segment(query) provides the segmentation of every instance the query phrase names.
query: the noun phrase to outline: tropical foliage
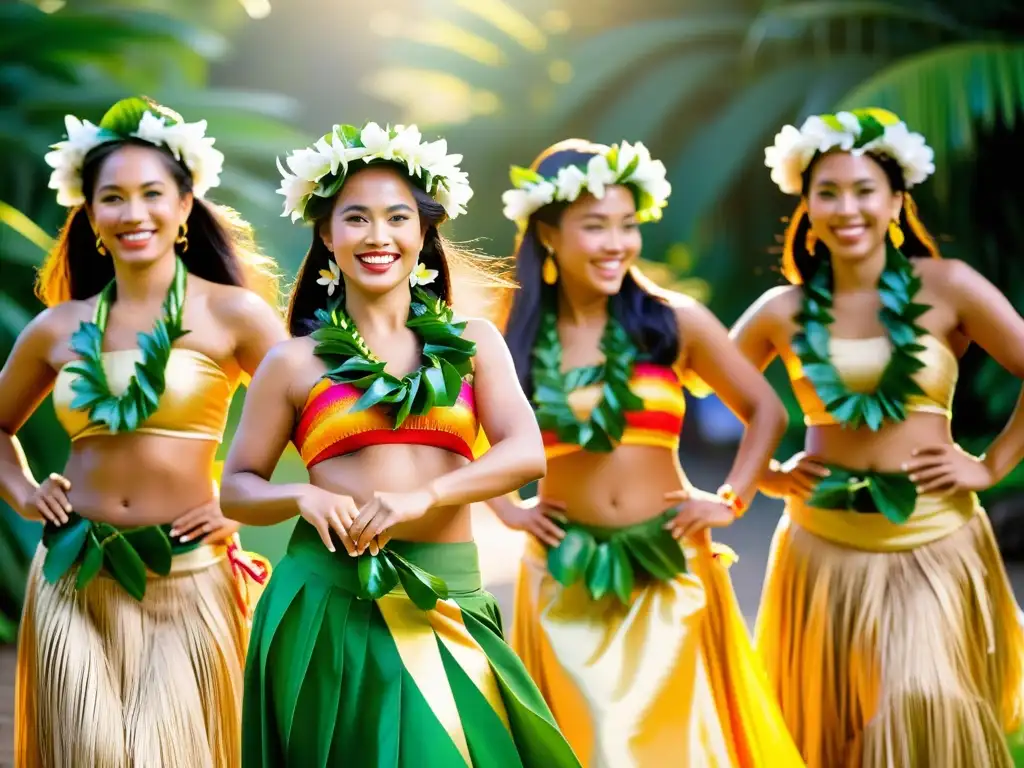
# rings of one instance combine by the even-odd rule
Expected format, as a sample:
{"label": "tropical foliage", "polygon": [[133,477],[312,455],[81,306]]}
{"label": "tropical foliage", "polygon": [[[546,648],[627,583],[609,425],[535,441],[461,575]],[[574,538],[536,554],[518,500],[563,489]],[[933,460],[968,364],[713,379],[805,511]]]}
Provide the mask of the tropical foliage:
{"label": "tropical foliage", "polygon": [[[218,148],[231,158],[215,198],[254,218],[277,220],[280,207],[272,182],[276,173],[271,158],[305,139],[284,122],[296,110],[292,101],[275,94],[207,89],[209,64],[228,49],[223,32],[245,20],[244,10],[237,0],[109,1],[80,0],[70,9],[42,2],[51,14],[28,2],[0,4],[0,168],[0,296],[0,360],[7,357],[18,333],[41,308],[31,292],[35,269],[64,217],[47,185],[49,170],[41,161],[48,145],[60,139],[67,111],[96,122],[110,105],[122,97],[143,93],[173,107],[191,119],[207,119]],[[39,536],[39,526],[25,522],[0,503],[0,641],[12,637],[22,598],[25,571],[31,550]],[[19,434],[37,477],[60,467],[66,456],[67,444],[47,401]],[[188,20],[206,18],[202,26]]]}
{"label": "tropical foliage", "polygon": [[[1024,283],[1014,255],[1022,241],[1023,202],[1001,172],[1024,159],[1020,120],[1024,103],[1024,8],[1011,0],[698,0],[684,4],[655,0],[633,4],[625,18],[614,1],[569,2],[556,13],[539,0],[516,3],[446,3],[425,1],[418,16],[380,26],[400,64],[381,72],[371,85],[424,123],[443,128],[453,146],[464,153],[477,190],[473,213],[462,225],[464,235],[490,237],[492,250],[508,250],[513,227],[500,219],[500,196],[509,164],[524,165],[555,140],[576,135],[604,142],[642,141],[667,164],[674,191],[663,221],[644,231],[647,258],[668,263],[661,273],[682,269],[711,284],[710,303],[720,317],[730,322],[762,291],[777,282],[778,237],[794,202],[778,194],[763,165],[763,149],[783,124],[840,108],[878,106],[896,111],[936,149],[938,174],[923,188],[919,202],[946,255],[968,260],[1024,307]],[[965,447],[980,449],[1008,417],[1019,386],[985,355],[973,350],[964,361],[955,428]],[[447,34],[423,33],[443,26]]]}

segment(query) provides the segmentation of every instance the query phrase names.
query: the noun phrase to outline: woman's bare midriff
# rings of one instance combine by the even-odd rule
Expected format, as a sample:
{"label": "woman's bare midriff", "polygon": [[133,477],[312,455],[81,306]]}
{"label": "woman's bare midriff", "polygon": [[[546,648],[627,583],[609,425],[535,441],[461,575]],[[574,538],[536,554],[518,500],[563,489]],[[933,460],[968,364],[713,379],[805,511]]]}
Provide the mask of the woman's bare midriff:
{"label": "woman's bare midriff", "polygon": [[86,518],[122,527],[171,524],[184,513],[203,505],[215,497],[213,466],[218,444],[213,441],[144,434],[87,437],[74,443],[63,474],[71,483],[69,500],[75,512]]}
{"label": "woman's bare midriff", "polygon": [[900,472],[902,465],[910,460],[914,450],[932,447],[947,446],[953,443],[949,420],[941,414],[925,413],[911,413],[904,422],[887,425],[875,433],[865,428],[851,430],[836,426],[808,427],[805,440],[805,450],[809,456],[820,462],[840,466],[859,471]]}
{"label": "woman's bare midriff", "polygon": [[[351,496],[359,507],[372,500],[375,492],[389,492],[400,493],[424,490],[430,482],[467,464],[468,459],[444,449],[419,445],[377,445],[319,463],[310,469],[310,481],[313,485],[343,495]],[[390,531],[391,538],[399,540],[441,543],[465,542],[473,540],[473,535],[469,505],[452,507],[440,507],[429,510],[422,518],[395,526]]]}
{"label": "woman's bare midriff", "polygon": [[669,449],[646,446],[619,446],[613,452],[604,454],[581,451],[548,460],[547,475],[538,488],[541,500],[564,503],[566,518],[583,524],[607,527],[625,527],[656,517],[672,505],[664,499],[666,494],[688,486],[687,481],[675,453]]}

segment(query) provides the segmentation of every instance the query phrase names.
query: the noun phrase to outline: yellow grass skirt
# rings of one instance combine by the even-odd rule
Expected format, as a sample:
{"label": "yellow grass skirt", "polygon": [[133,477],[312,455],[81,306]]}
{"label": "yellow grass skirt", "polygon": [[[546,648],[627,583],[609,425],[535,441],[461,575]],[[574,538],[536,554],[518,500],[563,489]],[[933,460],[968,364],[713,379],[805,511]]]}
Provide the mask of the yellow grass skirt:
{"label": "yellow grass skirt", "polygon": [[46,549],[39,547],[29,574],[19,638],[16,685],[15,764],[22,768],[239,768],[242,683],[249,622],[237,605],[234,579],[224,546],[205,545],[174,557],[169,576],[150,575],[143,601],[137,601],[103,571],[80,592],[74,587],[77,565],[55,584],[49,584],[40,572]]}
{"label": "yellow grass skirt", "polygon": [[681,574],[668,581],[651,581],[638,585],[628,606],[611,595],[595,601],[581,582],[564,588],[548,573],[545,547],[530,536],[517,582],[511,643],[538,685],[563,732],[585,768],[788,768],[802,765],[754,652],[727,573],[730,553],[700,548],[688,560],[694,574]]}
{"label": "yellow grass skirt", "polygon": [[908,523],[896,526],[881,515],[814,509],[792,500],[775,534],[756,632],[757,645],[791,731],[810,768],[1007,768],[1013,765],[1004,739],[1019,727],[1024,709],[1022,666],[1024,643],[1017,607],[988,519],[972,493],[949,497],[921,496]]}

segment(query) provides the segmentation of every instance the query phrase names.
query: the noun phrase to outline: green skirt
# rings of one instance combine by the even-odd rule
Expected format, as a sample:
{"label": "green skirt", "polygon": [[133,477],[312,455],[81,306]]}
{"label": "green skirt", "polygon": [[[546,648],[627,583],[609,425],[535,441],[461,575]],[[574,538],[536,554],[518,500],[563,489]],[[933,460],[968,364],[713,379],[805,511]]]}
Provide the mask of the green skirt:
{"label": "green skirt", "polygon": [[[369,554],[353,559],[339,546],[337,553],[328,552],[313,527],[301,520],[256,609],[246,668],[243,713],[243,765],[247,768],[316,768],[320,766],[447,768],[458,766],[548,768],[580,765],[527,672],[503,639],[497,601],[482,589],[475,543],[440,544],[393,541],[368,569]],[[432,609],[422,610],[424,583],[440,587],[441,598]],[[401,582],[379,578],[379,570],[394,573],[393,562]]]}

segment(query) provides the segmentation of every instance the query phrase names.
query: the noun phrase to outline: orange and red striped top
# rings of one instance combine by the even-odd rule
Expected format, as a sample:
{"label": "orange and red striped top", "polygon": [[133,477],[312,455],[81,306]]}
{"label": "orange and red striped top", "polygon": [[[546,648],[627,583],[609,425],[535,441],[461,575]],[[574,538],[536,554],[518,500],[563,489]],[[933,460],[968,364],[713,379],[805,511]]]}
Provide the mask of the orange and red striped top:
{"label": "orange and red striped top", "polygon": [[[626,427],[618,445],[645,445],[677,450],[685,413],[686,403],[681,380],[674,368],[650,363],[635,363],[629,383],[630,390],[644,401],[643,410],[625,412]],[[596,384],[567,393],[568,402],[577,419],[586,420],[602,398],[602,384]],[[552,459],[582,450],[580,445],[561,443],[555,431],[544,430],[542,434],[547,458]]]}
{"label": "orange and red striped top", "polygon": [[479,428],[472,385],[464,381],[456,404],[451,407],[435,407],[423,416],[409,415],[400,427],[395,428],[393,409],[379,404],[358,412],[351,412],[351,408],[363,394],[362,390],[350,384],[333,382],[325,377],[319,381],[310,392],[294,434],[293,440],[306,466],[310,467],[327,459],[348,454],[366,447],[383,444],[416,444],[443,448],[473,460],[473,448]]}

